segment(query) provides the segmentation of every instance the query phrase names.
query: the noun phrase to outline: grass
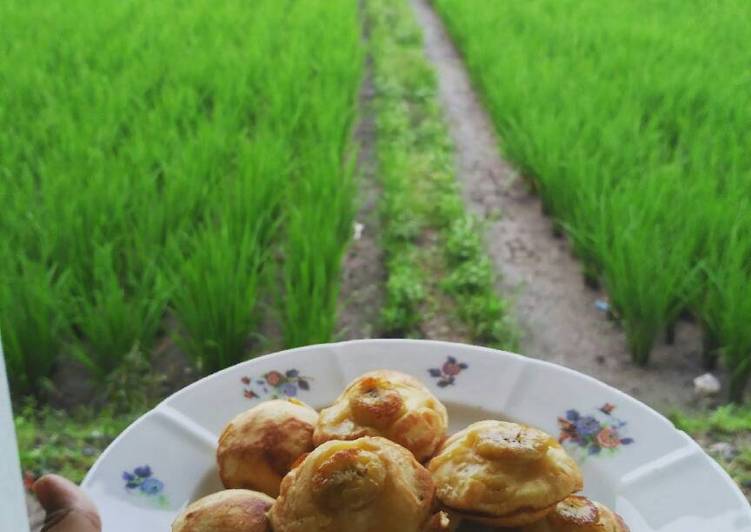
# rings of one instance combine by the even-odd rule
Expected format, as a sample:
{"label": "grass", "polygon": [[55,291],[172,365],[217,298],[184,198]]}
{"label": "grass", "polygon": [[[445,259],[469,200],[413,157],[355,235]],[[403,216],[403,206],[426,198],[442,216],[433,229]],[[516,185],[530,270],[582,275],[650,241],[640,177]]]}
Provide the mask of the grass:
{"label": "grass", "polygon": [[[173,334],[202,369],[210,372],[245,358],[263,313],[275,312],[288,346],[330,339],[340,258],[349,238],[352,216],[349,136],[362,60],[357,6],[347,0],[333,0],[325,3],[229,0],[220,4],[206,0],[131,1],[53,0],[42,5],[13,0],[0,0],[0,17],[8,28],[0,36],[0,153],[0,232],[0,320],[14,393],[33,393],[67,356],[83,360],[98,379],[116,369],[134,344],[147,350],[160,335]],[[259,300],[272,301],[261,309]]]}
{"label": "grass", "polygon": [[[726,405],[708,413],[698,414],[688,414],[677,412],[670,416],[676,427],[689,433],[705,446],[708,450],[739,484],[748,498],[751,499],[751,437],[751,408]],[[714,451],[712,445],[718,443],[729,445],[733,452],[727,454]]]}
{"label": "grass", "polygon": [[136,419],[137,414],[126,414],[116,415],[109,411],[94,412],[87,409],[81,409],[72,414],[68,412],[47,407],[40,408],[30,403],[23,407],[14,418],[23,471],[35,478],[47,473],[57,473],[79,484],[104,449],[131,423]]}
{"label": "grass", "polygon": [[686,311],[702,320],[711,352],[721,357],[732,376],[730,399],[740,401],[751,370],[751,341],[747,324],[751,313],[747,288],[751,282],[751,240],[740,237],[751,232],[751,213],[747,199],[751,190],[751,110],[746,54],[735,45],[751,38],[749,26],[737,14],[744,4],[739,0],[713,2],[672,0],[620,2],[616,0],[543,0],[532,2],[495,2],[491,0],[434,0],[458,45],[500,134],[504,152],[529,179],[558,225],[566,231],[588,277],[600,277],[624,326],[635,363],[647,364],[654,341]]}
{"label": "grass", "polygon": [[47,473],[61,474],[75,482],[79,483],[103,450],[130,424],[139,416],[154,406],[163,396],[163,377],[154,372],[150,363],[138,348],[133,348],[124,356],[122,365],[104,378],[99,392],[90,403],[66,410],[44,405],[29,397],[17,403],[14,418],[22,467],[27,476],[35,478]]}
{"label": "grass", "polygon": [[452,317],[466,330],[467,340],[513,349],[515,334],[507,315],[507,305],[495,293],[495,276],[482,240],[483,227],[466,212],[455,177],[454,151],[438,100],[436,74],[424,55],[422,36],[407,2],[400,0],[368,1],[366,11],[371,26],[369,48],[373,61],[375,96],[377,155],[383,192],[380,207],[383,228],[382,243],[386,259],[387,280],[385,304],[382,310],[382,327],[387,335],[423,336],[427,322],[434,316]]}

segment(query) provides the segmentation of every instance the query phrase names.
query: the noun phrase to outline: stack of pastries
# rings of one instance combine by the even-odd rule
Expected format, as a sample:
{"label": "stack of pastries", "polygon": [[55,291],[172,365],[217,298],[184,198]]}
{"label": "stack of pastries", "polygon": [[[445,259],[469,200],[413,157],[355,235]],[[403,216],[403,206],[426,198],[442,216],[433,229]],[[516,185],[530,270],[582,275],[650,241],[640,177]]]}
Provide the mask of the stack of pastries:
{"label": "stack of pastries", "polygon": [[445,406],[415,378],[395,371],[381,370],[364,374],[351,383],[331,406],[319,412],[295,399],[266,401],[232,419],[221,435],[217,452],[220,478],[227,490],[203,498],[188,506],[173,523],[172,532],[432,532],[456,530],[460,523],[475,524],[492,530],[526,532],[629,532],[620,516],[599,503],[574,494],[584,487],[578,466],[553,437],[535,428],[494,419],[478,422],[447,438],[448,418]]}

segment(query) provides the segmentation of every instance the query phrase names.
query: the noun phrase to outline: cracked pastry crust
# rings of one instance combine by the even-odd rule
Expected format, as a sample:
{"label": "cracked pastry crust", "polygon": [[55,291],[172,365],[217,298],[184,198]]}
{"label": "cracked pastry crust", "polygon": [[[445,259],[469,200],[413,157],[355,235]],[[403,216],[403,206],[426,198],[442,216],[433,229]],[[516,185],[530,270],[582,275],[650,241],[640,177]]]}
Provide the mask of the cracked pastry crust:
{"label": "cracked pastry crust", "polygon": [[[314,450],[284,478],[279,496],[270,513],[273,530],[277,532],[376,532],[419,532],[423,530],[448,530],[448,522],[439,518],[435,520],[431,519],[434,497],[434,485],[427,470],[417,462],[409,451],[382,437],[364,437],[356,440],[327,442]],[[442,520],[447,528],[439,528]]]}
{"label": "cracked pastry crust", "polygon": [[275,497],[278,493],[281,481],[299,457],[313,449],[312,435],[318,416],[315,410],[301,402],[293,399],[265,401],[234,418],[225,428],[219,440],[217,455],[220,478],[226,488],[240,488],[258,490]]}
{"label": "cracked pastry crust", "polygon": [[482,421],[473,424],[449,438],[428,465],[436,485],[438,499],[450,510],[455,511],[462,517],[491,526],[519,526],[542,520],[562,500],[582,488],[582,477],[577,465],[554,438],[544,432],[527,426],[501,421]]}
{"label": "cracked pastry crust", "polygon": [[315,445],[332,440],[351,440],[366,436],[382,436],[412,451],[418,461],[423,462],[432,456],[445,437],[448,421],[446,409],[440,402],[420,381],[406,374],[388,370],[379,370],[364,374],[351,383],[337,399],[332,406],[321,411],[314,435]]}
{"label": "cracked pastry crust", "polygon": [[556,505],[555,509],[548,514],[542,521],[522,528],[519,532],[630,532],[629,528],[620,516],[605,506],[599,503],[580,496],[570,496]]}
{"label": "cracked pastry crust", "polygon": [[226,490],[202,498],[189,505],[176,519],[172,525],[172,532],[271,532],[267,513],[275,500],[265,494],[248,490]]}

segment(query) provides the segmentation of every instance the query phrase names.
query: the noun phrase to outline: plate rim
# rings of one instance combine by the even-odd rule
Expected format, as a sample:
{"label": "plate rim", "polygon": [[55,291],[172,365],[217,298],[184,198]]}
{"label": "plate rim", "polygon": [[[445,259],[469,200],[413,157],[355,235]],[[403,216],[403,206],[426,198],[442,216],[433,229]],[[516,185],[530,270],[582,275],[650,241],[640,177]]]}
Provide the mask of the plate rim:
{"label": "plate rim", "polygon": [[751,520],[751,506],[738,485],[722,467],[692,438],[683,431],[678,429],[667,417],[640,400],[592,376],[553,362],[538,359],[517,353],[485,346],[440,340],[407,339],[393,338],[375,338],[373,339],[358,339],[306,345],[265,354],[243,361],[208,375],[174,392],[163,399],[153,407],[139,416],[115,438],[99,456],[86,474],[81,484],[84,491],[90,486],[100,467],[107,459],[113,448],[145,419],[173,399],[184,394],[190,393],[192,389],[203,385],[204,381],[217,378],[234,371],[241,366],[252,365],[260,361],[294,353],[330,349],[338,354],[341,349],[353,344],[388,345],[430,345],[450,350],[458,348],[489,354],[498,354],[522,361],[523,363],[553,368],[607,389],[611,393],[620,400],[624,400],[639,408],[644,409],[668,429],[675,431],[698,450],[703,458],[732,488],[738,502],[745,503],[745,516]]}

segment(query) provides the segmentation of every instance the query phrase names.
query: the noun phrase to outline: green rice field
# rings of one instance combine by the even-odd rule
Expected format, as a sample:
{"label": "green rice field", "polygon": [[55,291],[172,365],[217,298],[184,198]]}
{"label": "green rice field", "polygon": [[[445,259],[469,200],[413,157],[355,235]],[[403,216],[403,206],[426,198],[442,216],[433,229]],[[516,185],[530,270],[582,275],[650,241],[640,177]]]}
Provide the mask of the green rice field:
{"label": "green rice field", "polygon": [[[42,3],[0,0],[0,74],[0,328],[15,392],[24,395],[46,388],[61,363],[75,358],[98,380],[113,372],[133,349],[148,353],[165,338],[173,340],[203,373],[221,369],[262,350],[271,333],[274,348],[324,342],[335,337],[341,271],[357,208],[356,160],[352,134],[366,50],[362,37],[363,12],[355,1],[315,2],[172,0],[155,4],[139,0],[52,0]],[[729,371],[731,398],[740,400],[751,371],[751,99],[747,51],[751,30],[740,0],[529,1],[434,0],[500,133],[503,150],[542,198],[558,229],[567,233],[589,282],[602,284],[625,331],[634,362],[646,366],[655,342],[680,319],[695,320],[704,332],[704,364],[711,369],[719,359]],[[367,9],[405,20],[374,32],[377,140],[382,192],[379,207],[384,229],[378,240],[385,257],[384,304],[376,333],[423,336],[431,316],[450,313],[460,337],[496,345],[513,345],[505,302],[494,292],[495,274],[485,254],[479,225],[465,215],[452,172],[451,145],[445,132],[430,65],[423,62],[419,32],[410,24],[408,3],[372,0]]]}
{"label": "green rice field", "polygon": [[[751,497],[751,406],[721,403],[742,402],[751,373],[751,13],[744,0],[207,0],[0,0],[0,325],[25,479],[56,471],[78,482],[100,453],[132,421],[174,391],[207,374],[256,356],[290,347],[366,336],[439,339],[518,351],[589,373],[660,410],[709,450]],[[451,46],[459,48],[480,102],[496,127],[501,151],[523,179],[521,188],[498,153]],[[703,366],[717,376],[718,389],[702,395],[689,387]],[[638,377],[658,378],[659,386],[645,385]],[[430,9],[440,14],[449,36],[442,29]]]}
{"label": "green rice field", "polygon": [[25,394],[42,388],[61,359],[71,357],[82,361],[95,376],[111,372],[135,345],[147,351],[158,337],[173,336],[203,371],[212,371],[246,358],[248,345],[258,340],[263,319],[278,322],[286,346],[326,341],[332,337],[341,259],[351,234],[353,173],[350,140],[363,57],[356,3],[346,0],[319,2],[173,0],[150,2],[143,0],[51,0],[43,2],[1,0],[0,11],[0,233],[0,326],[14,391]]}
{"label": "green rice field", "polygon": [[698,320],[702,326],[708,367],[719,355],[730,372],[730,397],[740,400],[751,371],[751,76],[748,46],[751,36],[747,3],[741,0],[704,1],[700,0],[537,0],[524,2],[485,0],[433,0],[461,51],[500,135],[503,149],[542,197],[546,208],[569,237],[589,279],[602,281],[625,328],[634,362],[646,365],[657,337],[682,317]]}

